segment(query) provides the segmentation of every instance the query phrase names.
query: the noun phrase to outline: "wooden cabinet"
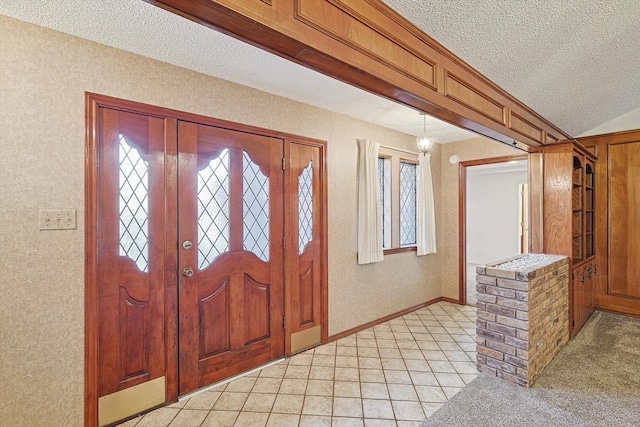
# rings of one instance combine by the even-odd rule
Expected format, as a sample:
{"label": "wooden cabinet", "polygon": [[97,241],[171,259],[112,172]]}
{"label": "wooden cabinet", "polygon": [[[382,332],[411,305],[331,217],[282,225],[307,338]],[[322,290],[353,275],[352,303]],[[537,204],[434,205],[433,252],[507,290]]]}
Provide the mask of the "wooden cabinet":
{"label": "wooden cabinet", "polygon": [[595,156],[589,151],[575,141],[568,141],[544,147],[544,191],[544,226],[543,240],[545,253],[566,255],[570,257],[572,270],[569,293],[570,336],[574,336],[588,319],[595,307],[594,288],[594,277],[597,271],[595,252],[595,173]]}

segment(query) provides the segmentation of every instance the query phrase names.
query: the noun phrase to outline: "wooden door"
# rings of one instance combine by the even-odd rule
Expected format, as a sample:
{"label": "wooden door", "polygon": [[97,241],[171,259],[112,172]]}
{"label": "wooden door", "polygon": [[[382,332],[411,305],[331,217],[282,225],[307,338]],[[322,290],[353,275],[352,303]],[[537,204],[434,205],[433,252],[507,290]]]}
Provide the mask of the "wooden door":
{"label": "wooden door", "polygon": [[166,241],[165,218],[165,119],[100,107],[98,115],[100,143],[98,149],[96,250],[97,254],[97,316],[99,320],[98,339],[98,417],[100,425],[108,424],[154,406],[164,403],[165,399],[165,272],[165,251]]}
{"label": "wooden door", "polygon": [[179,221],[178,234],[180,283],[179,288],[179,329],[180,395],[187,393],[284,355],[283,308],[283,140],[226,129],[179,121],[178,130]]}
{"label": "wooden door", "polygon": [[324,198],[322,151],[325,146],[294,142],[289,142],[288,190],[289,230],[287,266],[288,275],[287,298],[287,315],[288,353],[294,353],[321,343],[322,339],[323,307],[322,288],[323,278],[322,255],[323,251],[324,211],[322,205]]}

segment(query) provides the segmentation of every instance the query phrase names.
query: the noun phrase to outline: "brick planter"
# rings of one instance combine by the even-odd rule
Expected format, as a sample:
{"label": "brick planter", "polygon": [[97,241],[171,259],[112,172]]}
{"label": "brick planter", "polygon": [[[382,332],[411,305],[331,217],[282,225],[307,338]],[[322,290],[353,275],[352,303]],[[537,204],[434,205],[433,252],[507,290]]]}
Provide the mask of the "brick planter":
{"label": "brick planter", "polygon": [[566,256],[538,254],[526,254],[485,266],[477,266],[477,361],[479,370],[496,376],[525,387],[530,386],[569,338],[568,303],[568,279],[569,261]]}

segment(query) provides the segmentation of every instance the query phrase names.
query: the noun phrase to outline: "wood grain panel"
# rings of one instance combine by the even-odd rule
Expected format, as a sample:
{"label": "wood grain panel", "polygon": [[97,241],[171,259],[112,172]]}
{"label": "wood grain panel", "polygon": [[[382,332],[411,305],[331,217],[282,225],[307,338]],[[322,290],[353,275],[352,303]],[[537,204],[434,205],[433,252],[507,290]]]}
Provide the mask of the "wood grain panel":
{"label": "wood grain panel", "polygon": [[[230,293],[228,276],[210,294],[199,297],[198,308],[198,314],[200,327],[199,330],[200,335],[199,358],[201,360],[219,353],[230,349],[230,340],[229,309]],[[207,325],[216,325],[216,328],[208,328]]]}
{"label": "wood grain panel", "polygon": [[119,340],[122,344],[120,348],[120,388],[127,388],[148,380],[149,379],[148,364],[148,343],[147,334],[149,317],[149,307],[146,301],[140,301],[131,297],[125,288],[120,286],[119,322],[120,336]]}
{"label": "wood grain panel", "polygon": [[301,273],[298,280],[300,308],[299,313],[299,325],[302,326],[314,322],[314,297],[313,268],[313,261],[306,263],[308,268],[301,269]]}
{"label": "wood grain panel", "polygon": [[637,260],[640,256],[640,191],[640,142],[609,145],[609,210],[610,217],[609,234],[609,294],[640,299],[640,264]]}
{"label": "wood grain panel", "polygon": [[244,289],[244,334],[245,346],[257,341],[269,338],[270,334],[270,302],[269,285],[254,280],[249,275],[245,274]]}
{"label": "wood grain panel", "polygon": [[326,34],[398,72],[420,83],[435,89],[435,65],[420,53],[412,49],[396,37],[375,26],[372,21],[366,22],[353,15],[351,11],[341,1],[313,0],[296,0],[296,19]]}
{"label": "wood grain panel", "polygon": [[447,97],[481,114],[497,123],[504,124],[504,106],[492,99],[487,95],[463,81],[461,78],[447,71],[445,78],[445,85],[444,92]]}
{"label": "wood grain panel", "polygon": [[544,133],[542,129],[536,126],[516,113],[510,110],[509,128],[513,130],[521,135],[531,139],[541,144],[544,144],[543,135]]}
{"label": "wood grain panel", "polygon": [[570,157],[561,151],[548,152],[545,147],[544,162],[544,229],[544,249],[545,253],[565,255],[572,257],[572,239],[571,230],[572,210],[571,199],[572,181]]}

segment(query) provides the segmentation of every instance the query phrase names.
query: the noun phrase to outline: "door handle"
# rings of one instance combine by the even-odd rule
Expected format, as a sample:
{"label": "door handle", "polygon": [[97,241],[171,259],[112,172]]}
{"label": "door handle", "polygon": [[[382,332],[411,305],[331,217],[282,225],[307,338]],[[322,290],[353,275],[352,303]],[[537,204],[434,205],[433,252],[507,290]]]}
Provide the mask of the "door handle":
{"label": "door handle", "polygon": [[192,268],[190,267],[185,267],[182,273],[184,277],[189,277],[193,276],[194,272]]}

